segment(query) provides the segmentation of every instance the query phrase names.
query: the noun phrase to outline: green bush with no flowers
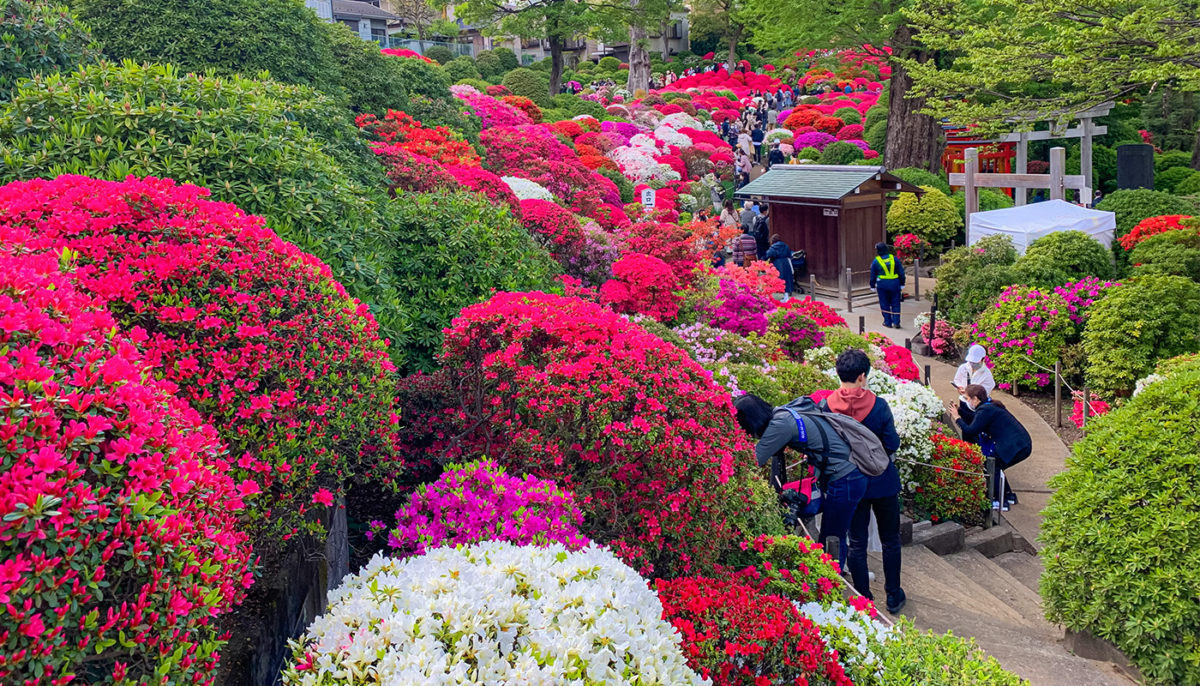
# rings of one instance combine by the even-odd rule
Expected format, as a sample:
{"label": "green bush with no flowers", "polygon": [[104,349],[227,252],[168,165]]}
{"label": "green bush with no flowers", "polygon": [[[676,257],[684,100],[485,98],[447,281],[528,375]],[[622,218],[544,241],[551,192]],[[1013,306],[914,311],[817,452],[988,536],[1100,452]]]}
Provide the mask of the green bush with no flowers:
{"label": "green bush with no flowers", "polygon": [[435,45],[428,47],[425,51],[424,56],[435,61],[439,64],[444,65],[456,58],[453,53],[448,47],[442,45]]}
{"label": "green bush with no flowers", "polygon": [[73,69],[82,64],[94,62],[100,55],[99,46],[93,41],[86,27],[78,21],[67,6],[41,0],[0,0],[0,102],[7,100],[19,80],[39,74]]}
{"label": "green bush with no flowers", "polygon": [[886,118],[873,123],[866,130],[864,137],[864,141],[874,150],[882,152],[886,149],[887,125]]}
{"label": "green bush with no flowers", "polygon": [[859,147],[844,141],[838,141],[829,144],[822,152],[818,161],[820,164],[833,165],[843,165],[850,164],[858,160],[864,159],[863,151]]}
{"label": "green bush with no flowers", "polygon": [[1190,166],[1191,160],[1191,153],[1183,151],[1175,150],[1160,153],[1155,155],[1154,160],[1154,166],[1156,175],[1164,172],[1169,169],[1176,167],[1186,167]]}
{"label": "green bush with no flowers", "polygon": [[944,316],[950,321],[962,323],[973,322],[1007,287],[1021,282],[1021,278],[1012,265],[996,264],[988,264],[979,268],[968,271],[963,280],[957,297],[947,301],[949,304]]}
{"label": "green bush with no flowers", "polygon": [[866,114],[862,122],[863,127],[868,130],[880,122],[886,122],[889,112],[886,106],[876,105],[867,110]]}
{"label": "green bush with no flowers", "polygon": [[1134,389],[1136,381],[1150,373],[1160,359],[1200,351],[1200,285],[1186,277],[1150,275],[1133,279],[1109,290],[1105,297],[1093,305],[1083,333],[1083,345],[1087,360],[1086,377],[1091,388],[1108,398],[1127,395]]}
{"label": "green bush with no flowers", "polygon": [[494,51],[486,50],[479,53],[475,58],[475,65],[484,79],[488,79],[502,74],[504,70],[501,64],[500,58],[496,55]]}
{"label": "green bush with no flowers", "polygon": [[1085,233],[1078,231],[1060,231],[1041,237],[1029,245],[1024,256],[1017,260],[1014,269],[1022,283],[1043,288],[1053,288],[1091,275],[1106,281],[1112,277],[1113,269],[1111,252],[1103,245]]}
{"label": "green bush with no flowers", "polygon": [[[1016,262],[1017,253],[1010,239],[1005,236],[989,236],[977,241],[973,246],[961,246],[949,251],[943,255],[941,265],[934,270],[936,281],[935,292],[940,302],[956,304],[966,289],[968,280],[981,270],[991,265],[1010,266]],[[948,310],[951,320],[961,324],[969,322],[973,318],[956,315],[952,304]]]}
{"label": "green bush with no flowers", "polygon": [[1187,228],[1150,236],[1136,245],[1130,254],[1130,261],[1133,265],[1132,276],[1159,274],[1181,276],[1200,282],[1200,228]]}
{"label": "green bush with no flowers", "polygon": [[1185,180],[1192,176],[1200,173],[1186,166],[1173,166],[1161,172],[1156,172],[1154,180],[1155,189],[1169,193],[1175,193],[1178,185]]}
{"label": "green bush with no flowers", "polygon": [[862,124],[862,119],[861,115],[855,107],[844,107],[835,111],[833,116],[843,120],[846,125],[855,124]]}
{"label": "green bush with no flowers", "polygon": [[365,41],[342,23],[323,23],[322,27],[329,39],[334,58],[339,66],[341,80],[351,109],[361,113],[372,113],[381,117],[390,109],[406,111],[408,105],[408,97],[405,85],[405,72],[396,59],[383,55],[377,43]]}
{"label": "green bush with no flowers", "polygon": [[973,639],[957,637],[950,633],[942,634],[921,631],[903,616],[884,641],[868,641],[868,647],[879,659],[879,668],[863,686],[891,686],[897,684],[928,686],[1023,686],[1024,680],[1002,668],[997,660],[979,649]]}
{"label": "green bush with no flowers", "polygon": [[515,53],[510,49],[506,47],[493,48],[493,53],[498,59],[500,63],[502,72],[507,72],[519,67],[520,63]]}
{"label": "green bush with no flowers", "polygon": [[463,56],[449,61],[442,66],[449,79],[455,82],[459,82],[463,80],[482,80],[482,75],[471,58]]}
{"label": "green bush with no flowers", "polygon": [[963,227],[963,219],[952,200],[934,186],[921,186],[925,193],[920,196],[914,193],[901,193],[888,210],[887,217],[887,231],[893,235],[912,233],[937,246],[954,237]]}
{"label": "green bush with no flowers", "polygon": [[529,98],[542,107],[551,107],[553,102],[549,93],[549,82],[546,75],[523,67],[511,71],[505,74],[502,83],[512,94]]}
{"label": "green bush with no flowers", "polygon": [[1039,587],[1049,620],[1114,642],[1140,670],[1149,684],[1200,684],[1200,576],[1195,573],[1200,567],[1200,433],[1194,429],[1200,412],[1200,369],[1183,369],[1148,387],[1125,404],[1089,422],[1087,437],[1075,444],[1065,470],[1049,482],[1055,490],[1043,515],[1041,556],[1046,568]]}
{"label": "green bush with no flowers", "polygon": [[598,63],[599,70],[600,69],[607,72],[612,72],[617,71],[620,67],[621,61],[615,57],[607,56],[600,59]]}
{"label": "green bush with no flowers", "polygon": [[889,170],[889,173],[915,186],[931,186],[937,189],[946,195],[951,195],[951,190],[949,184],[940,176],[924,169],[916,168],[899,168],[901,169]]}

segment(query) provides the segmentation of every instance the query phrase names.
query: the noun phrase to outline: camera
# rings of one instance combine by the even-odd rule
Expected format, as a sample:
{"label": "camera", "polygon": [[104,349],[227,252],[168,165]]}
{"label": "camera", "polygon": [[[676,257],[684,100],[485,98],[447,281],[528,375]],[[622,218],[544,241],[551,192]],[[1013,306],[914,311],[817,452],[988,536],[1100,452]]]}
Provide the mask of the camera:
{"label": "camera", "polygon": [[783,519],[785,526],[791,528],[797,526],[803,511],[810,502],[809,497],[797,490],[788,489],[781,492],[780,498],[785,508]]}

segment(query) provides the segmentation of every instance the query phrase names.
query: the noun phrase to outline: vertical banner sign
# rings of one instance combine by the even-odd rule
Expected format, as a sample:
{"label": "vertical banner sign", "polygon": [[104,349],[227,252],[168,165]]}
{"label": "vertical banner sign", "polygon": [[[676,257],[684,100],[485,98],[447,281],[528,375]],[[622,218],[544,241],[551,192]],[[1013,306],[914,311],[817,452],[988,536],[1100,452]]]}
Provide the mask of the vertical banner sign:
{"label": "vertical banner sign", "polygon": [[647,188],[642,190],[641,201],[644,207],[651,210],[655,205],[655,190]]}

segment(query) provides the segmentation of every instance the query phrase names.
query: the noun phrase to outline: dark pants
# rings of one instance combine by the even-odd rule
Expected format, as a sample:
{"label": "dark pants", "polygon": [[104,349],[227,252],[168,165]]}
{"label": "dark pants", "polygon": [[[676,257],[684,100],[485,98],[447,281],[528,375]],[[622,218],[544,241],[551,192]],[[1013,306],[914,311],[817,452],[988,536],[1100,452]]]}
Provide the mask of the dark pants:
{"label": "dark pants", "polygon": [[[996,457],[996,466],[998,470],[1006,470],[1028,458],[1032,451],[1027,449],[1009,458]],[[1001,494],[999,474],[997,474],[994,486],[993,495],[993,500],[998,500],[1003,503],[1004,499],[1000,498]],[[1006,497],[1012,493],[1006,478],[1002,494]]]}
{"label": "dark pants", "polygon": [[898,279],[890,279],[888,280],[877,280],[877,290],[879,302],[885,325],[900,326],[901,294],[901,287]]}
{"label": "dark pants", "polygon": [[848,565],[855,588],[863,595],[871,599],[867,559],[868,534],[871,511],[875,513],[882,545],[882,557],[885,581],[885,589],[888,594],[893,594],[901,590],[901,579],[900,501],[898,495],[880,498],[864,499],[859,503],[850,524]]}
{"label": "dark pants", "polygon": [[844,570],[846,564],[848,545],[848,534],[852,518],[866,490],[868,478],[856,469],[851,474],[831,482],[826,486],[822,508],[822,517],[818,543],[824,544],[830,537],[837,537],[839,541],[839,563]]}
{"label": "dark pants", "polygon": [[759,142],[754,145],[754,157],[755,163],[761,163],[762,146]]}

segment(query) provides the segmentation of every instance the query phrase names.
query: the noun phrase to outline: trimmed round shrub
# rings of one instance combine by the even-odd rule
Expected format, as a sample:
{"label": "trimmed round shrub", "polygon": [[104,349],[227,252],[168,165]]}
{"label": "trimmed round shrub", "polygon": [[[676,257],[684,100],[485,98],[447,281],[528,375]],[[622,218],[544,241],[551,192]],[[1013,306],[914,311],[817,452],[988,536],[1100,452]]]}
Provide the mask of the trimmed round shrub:
{"label": "trimmed round shrub", "polygon": [[595,682],[589,675],[614,675],[607,681],[655,686],[706,684],[684,661],[679,635],[663,617],[663,607],[644,579],[606,550],[590,547],[574,553],[557,544],[543,549],[490,542],[454,549],[444,547],[402,561],[377,556],[331,594],[329,611],[319,617],[294,647],[293,662],[282,675],[285,686],[359,686],[365,673],[382,683],[408,683],[415,679],[433,683],[456,673],[466,680],[494,684]]}
{"label": "trimmed round shrub", "polygon": [[447,332],[442,360],[457,398],[445,436],[456,436],[442,448],[450,460],[486,453],[514,472],[555,481],[572,491],[585,513],[584,534],[603,543],[639,569],[661,575],[708,569],[738,536],[727,520],[749,510],[748,493],[739,491],[731,477],[751,468],[750,445],[736,427],[728,393],[711,381],[707,372],[680,351],[615,313],[583,300],[539,293],[498,293],[487,302],[465,309]]}
{"label": "trimmed round shrub", "polygon": [[[370,307],[388,337],[395,337],[401,316],[394,305],[398,299],[387,270],[383,175],[344,109],[334,101],[307,88],[231,77],[218,80],[180,74],[174,67],[100,64],[69,74],[56,74],[21,88],[0,118],[0,145],[7,152],[0,162],[0,180],[7,181],[74,173],[117,181],[130,175],[165,177],[211,189],[214,199],[233,203],[246,212],[261,216],[281,237],[329,264],[337,280]],[[135,101],[147,104],[126,112],[126,105]]]}
{"label": "trimmed round shrub", "polygon": [[1019,286],[1012,286],[999,295],[996,302],[983,311],[973,329],[974,336],[989,352],[993,373],[999,386],[1006,389],[1016,385],[1026,387],[1044,387],[1053,380],[1045,369],[1052,369],[1075,332],[1066,301],[1062,296],[1051,291]]}
{"label": "trimmed round shrub", "polygon": [[862,118],[858,110],[853,107],[844,107],[835,111],[833,116],[842,120],[847,125],[863,123]]}
{"label": "trimmed round shrub", "polygon": [[949,300],[945,312],[945,317],[954,322],[966,323],[974,321],[978,315],[985,311],[1007,287],[1021,282],[1021,278],[1012,266],[1000,264],[989,264],[966,272],[956,299]]}
{"label": "trimmed round shrub", "polygon": [[658,579],[654,586],[662,603],[665,617],[683,636],[683,649],[689,665],[718,686],[757,683],[827,683],[847,686],[851,684],[834,652],[821,637],[819,628],[788,599],[759,591],[747,584],[703,577],[685,577],[671,580]]}
{"label": "trimmed round shrub", "polygon": [[617,57],[607,56],[601,58],[598,63],[598,68],[607,72],[613,72],[620,69],[621,62]]}
{"label": "trimmed round shrub", "polygon": [[236,522],[243,508],[242,495],[224,470],[226,447],[196,412],[173,396],[172,384],[158,380],[131,340],[120,334],[103,298],[76,290],[57,253],[19,254],[7,240],[0,254],[0,392],[6,402],[0,417],[0,497],[6,514],[0,522],[0,596],[6,604],[5,629],[0,635],[0,680],[8,684],[66,682],[86,664],[89,683],[156,683],[176,685],[202,683],[215,666],[223,642],[213,620],[240,602],[251,582],[251,551]]}
{"label": "trimmed round shrub", "polygon": [[[1014,207],[1014,200],[998,190],[986,188],[978,188],[978,199],[979,211],[986,211]],[[960,190],[956,192],[951,196],[960,215],[964,217],[965,223],[965,207],[966,203],[965,192]]]}
{"label": "trimmed round shrub", "polygon": [[[1200,527],[1196,526],[1200,488],[1200,434],[1193,429],[1200,409],[1200,371],[1194,369],[1167,376],[1106,415],[1089,419],[1087,436],[1075,444],[1066,469],[1049,482],[1055,490],[1045,511],[1042,528],[1044,573],[1039,584],[1048,619],[1114,642],[1151,683],[1185,684],[1200,681],[1200,667],[1195,658],[1200,636],[1200,608],[1194,601],[1200,594],[1200,579],[1193,572],[1200,564]],[[1167,536],[1172,545],[1154,544]]]}
{"label": "trimmed round shrub", "polygon": [[678,315],[681,298],[676,292],[681,289],[670,266],[662,260],[655,257],[638,253],[630,253],[615,262],[612,267],[612,278],[601,286],[599,294],[602,303],[621,313],[645,315],[659,321],[671,321]]}
{"label": "trimmed round shrub", "polygon": [[430,549],[447,546],[469,545],[485,541],[505,541],[523,546],[559,543],[571,550],[578,550],[589,543],[578,531],[583,517],[572,496],[553,483],[530,476],[522,478],[509,474],[492,460],[484,460],[463,465],[449,465],[436,482],[422,485],[397,512],[395,526],[388,527],[379,522],[372,523],[373,534],[387,534],[387,546],[402,557],[425,554]]}
{"label": "trimmed round shrub", "polygon": [[406,110],[409,105],[403,73],[396,60],[391,59],[381,53],[377,43],[365,41],[340,22],[327,23],[322,21],[321,26],[328,35],[334,58],[339,65],[341,82],[352,110],[361,113],[373,113],[383,116],[389,109]]}
{"label": "trimmed round shrub", "polygon": [[880,122],[886,122],[889,112],[888,107],[881,105],[876,105],[867,110],[866,114],[862,122],[863,127],[868,130]]}
{"label": "trimmed round shrub", "polygon": [[909,183],[920,187],[927,186],[931,186],[937,189],[947,196],[951,195],[951,190],[948,182],[939,175],[935,174],[924,169],[914,168],[899,168],[901,169],[889,170],[889,173]]}
{"label": "trimmed round shrub", "polygon": [[821,157],[821,152],[814,147],[808,146],[797,151],[795,155],[796,159],[816,161]]}
{"label": "trimmed round shrub", "polygon": [[500,63],[502,72],[506,72],[511,71],[519,67],[520,63],[515,53],[510,49],[506,47],[493,48],[493,53],[498,59]]}
{"label": "trimmed round shrub", "polygon": [[1132,273],[1134,277],[1150,274],[1158,274],[1183,276],[1200,282],[1200,229],[1194,227],[1153,235],[1136,245],[1130,254],[1130,262],[1134,267]]}
{"label": "trimmed round shrub", "polygon": [[920,196],[914,193],[901,193],[888,210],[887,217],[887,229],[890,234],[912,233],[934,245],[939,245],[954,237],[964,226],[963,218],[950,198],[933,186],[920,186],[926,192]]}
{"label": "trimmed round shrub", "polygon": [[[449,89],[449,80],[444,69],[420,59],[388,55],[387,59],[394,61],[400,72],[402,81],[410,96],[411,101],[415,104],[417,96],[447,103],[453,101]],[[427,120],[426,116],[418,116],[420,120],[427,125],[446,125],[441,121],[435,122]],[[415,116],[417,112],[409,112]]]}
{"label": "trimmed round shrub", "polygon": [[1158,360],[1178,355],[1200,351],[1200,284],[1180,276],[1145,276],[1111,289],[1103,299],[1093,305],[1083,333],[1083,345],[1087,360],[1086,374],[1089,386],[1101,394],[1109,397],[1127,395],[1133,390],[1137,380],[1152,372]]}
{"label": "trimmed round shrub", "polygon": [[853,163],[854,161],[863,159],[864,155],[862,149],[848,142],[842,141],[838,141],[829,144],[822,152],[818,161],[820,164],[835,165],[843,165]]}
{"label": "trimmed round shrub", "polygon": [[1191,160],[1191,153],[1179,150],[1173,150],[1156,154],[1154,157],[1154,164],[1156,176],[1173,168],[1190,166]]}
{"label": "trimmed round shrub", "polygon": [[504,71],[499,58],[494,51],[486,50],[476,55],[474,63],[480,74],[483,79],[489,79],[501,75]]}
{"label": "trimmed round shrub", "polygon": [[1194,175],[1200,172],[1185,166],[1174,166],[1155,174],[1154,181],[1155,189],[1170,193],[1174,193],[1178,184]]}
{"label": "trimmed round shrub", "polygon": [[203,73],[211,69],[223,76],[242,74],[251,76],[267,70],[275,81],[307,85],[335,95],[341,95],[340,74],[324,24],[302,0],[211,0],[202,4],[186,0],[81,0],[75,4],[79,15],[102,46],[107,57],[118,62],[128,59],[138,63],[170,63],[182,73]]}
{"label": "trimmed round shrub", "polygon": [[[948,313],[953,313],[953,305],[962,296],[967,279],[978,271],[989,265],[1011,266],[1016,262],[1017,254],[1011,240],[1006,236],[986,236],[970,246],[960,246],[943,254],[941,263],[934,271],[936,282],[935,292],[942,303],[951,303]],[[954,319],[960,323],[968,323],[972,318]]]}
{"label": "trimmed round shrub", "polygon": [[435,61],[440,65],[444,65],[456,58],[453,53],[448,47],[442,45],[435,45],[428,47],[425,51],[424,56]]}
{"label": "trimmed round shrub", "polygon": [[1146,218],[1163,215],[1191,215],[1200,214],[1200,203],[1159,191],[1143,189],[1125,189],[1116,191],[1106,196],[1096,205],[1096,209],[1115,212],[1116,216],[1116,227],[1114,245],[1114,252],[1119,270],[1128,265],[1128,255],[1120,247],[1120,239],[1128,233],[1140,222]]}
{"label": "trimmed round shrub", "polygon": [[245,497],[256,495],[243,524],[268,569],[274,560],[268,557],[298,530],[320,531],[321,524],[304,513],[315,505],[331,505],[344,480],[357,473],[384,483],[395,475],[383,449],[390,440],[391,366],[373,320],[332,278],[327,266],[286,242],[236,206],[205,200],[206,190],[155,179],[110,182],[63,175],[52,181],[37,180],[0,187],[0,242],[73,260],[72,280],[80,290],[94,294],[141,347],[154,371],[217,430],[231,454],[230,474]]}
{"label": "trimmed round shrub", "polygon": [[1060,231],[1041,237],[1028,246],[1025,255],[1018,259],[1013,268],[1023,283],[1047,288],[1051,288],[1089,276],[1108,279],[1113,275],[1111,251],[1090,236],[1080,231]]}
{"label": "trimmed round shrub", "polygon": [[1174,191],[1176,195],[1185,196],[1194,196],[1200,194],[1200,172],[1190,175],[1176,185]]}
{"label": "trimmed round shrub", "polygon": [[41,0],[0,0],[0,63],[0,102],[8,100],[18,81],[39,74],[73,69],[82,64],[94,62],[100,55],[99,47],[92,39],[86,27],[81,24],[67,6]]}
{"label": "trimmed round shrub", "polygon": [[871,125],[864,133],[863,139],[873,150],[882,151],[886,149],[887,125],[887,120],[882,120]]}
{"label": "trimmed round shrub", "polygon": [[[466,56],[460,56],[444,64],[444,69],[449,79],[455,82],[461,82],[465,80],[479,80],[483,77],[472,59]],[[479,90],[483,93],[486,89],[486,84]]]}
{"label": "trimmed round shrub", "polygon": [[527,68],[519,68],[505,73],[502,84],[510,90],[511,94],[528,98],[541,107],[551,107],[553,103],[548,92],[548,82],[544,75]]}
{"label": "trimmed round shrub", "polygon": [[392,344],[404,353],[403,368],[410,370],[433,368],[435,354],[442,345],[442,332],[462,308],[480,302],[496,291],[554,290],[558,288],[555,278],[561,271],[550,256],[515,219],[506,205],[496,205],[476,194],[458,193],[408,194],[395,202],[396,215],[391,226],[395,243],[391,267],[396,282],[404,287],[401,305],[407,323],[399,340]]}

